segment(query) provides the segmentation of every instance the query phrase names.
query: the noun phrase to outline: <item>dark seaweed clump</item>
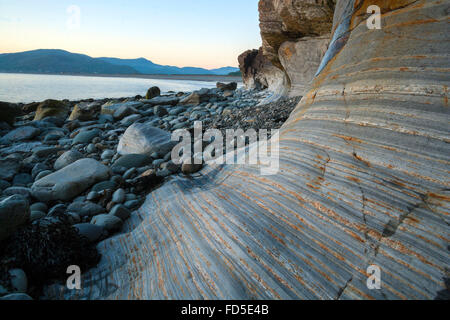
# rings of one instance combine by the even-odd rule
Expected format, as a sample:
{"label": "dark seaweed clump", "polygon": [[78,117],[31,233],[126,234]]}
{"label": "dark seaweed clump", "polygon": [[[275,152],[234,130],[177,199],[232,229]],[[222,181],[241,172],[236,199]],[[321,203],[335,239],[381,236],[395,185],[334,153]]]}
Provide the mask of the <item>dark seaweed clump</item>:
{"label": "dark seaweed clump", "polygon": [[56,281],[65,281],[69,275],[66,273],[69,266],[76,265],[80,267],[82,271],[86,271],[98,264],[100,257],[95,245],[89,243],[87,239],[79,235],[76,229],[63,219],[51,218],[45,218],[34,224],[26,226],[21,229],[0,245],[0,283],[8,285],[7,276],[8,269],[19,268],[25,271],[27,275],[29,286],[29,294],[37,299],[40,296],[43,286]]}

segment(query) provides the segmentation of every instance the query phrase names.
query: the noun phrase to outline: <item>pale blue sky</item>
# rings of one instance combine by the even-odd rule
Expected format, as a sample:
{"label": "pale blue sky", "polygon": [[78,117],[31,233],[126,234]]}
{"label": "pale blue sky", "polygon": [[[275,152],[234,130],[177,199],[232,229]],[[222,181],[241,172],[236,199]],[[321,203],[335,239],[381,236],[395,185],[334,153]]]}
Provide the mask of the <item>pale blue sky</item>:
{"label": "pale blue sky", "polygon": [[[144,57],[160,64],[213,68],[225,66],[237,66],[237,55],[248,49],[258,48],[261,44],[258,16],[257,0],[111,0],[16,0],[0,0],[0,53],[15,52],[37,49],[62,49],[78,53],[84,53],[94,57],[106,56],[124,58],[133,58]],[[66,10],[73,4],[81,10],[79,27],[74,19],[72,24],[67,24],[71,16]]]}

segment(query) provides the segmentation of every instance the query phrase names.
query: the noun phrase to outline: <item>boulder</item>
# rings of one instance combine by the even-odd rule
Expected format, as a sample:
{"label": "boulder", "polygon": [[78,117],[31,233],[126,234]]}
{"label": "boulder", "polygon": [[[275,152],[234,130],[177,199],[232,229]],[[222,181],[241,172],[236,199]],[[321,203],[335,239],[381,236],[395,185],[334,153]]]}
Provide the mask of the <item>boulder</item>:
{"label": "boulder", "polygon": [[226,83],[217,82],[216,87],[222,91],[233,91],[237,89],[237,84],[236,82]]}
{"label": "boulder", "polygon": [[83,158],[83,155],[78,151],[73,149],[73,150],[66,151],[66,152],[59,157],[56,161],[54,165],[54,170],[59,170]]}
{"label": "boulder", "polygon": [[46,100],[38,105],[35,116],[34,120],[37,121],[42,120],[49,117],[54,117],[66,120],[69,112],[69,106],[65,103],[61,101],[55,100]]}
{"label": "boulder", "polygon": [[17,105],[10,103],[4,102],[0,102],[0,121],[3,121],[7,123],[11,126],[13,126],[15,122],[16,117],[20,116],[22,113],[20,109]]}
{"label": "boulder", "polygon": [[159,88],[155,86],[153,87],[152,87],[148,90],[146,95],[146,99],[152,99],[156,97],[160,96],[161,92]]}
{"label": "boulder", "polygon": [[23,141],[30,140],[40,134],[40,130],[37,128],[30,126],[24,126],[13,130],[0,139],[0,144],[6,144]]}
{"label": "boulder", "polygon": [[67,166],[62,169],[43,178],[35,182],[31,189],[33,197],[40,200],[40,201],[47,202],[58,200],[67,201],[71,200],[83,192],[95,183],[108,179],[110,175],[109,168],[95,160],[91,159],[81,159]]}
{"label": "boulder", "polygon": [[95,119],[97,114],[99,113],[101,108],[101,104],[98,102],[83,102],[75,105],[70,116],[68,120],[71,121],[77,120],[82,121],[90,121]]}
{"label": "boulder", "polygon": [[17,228],[28,221],[30,217],[30,213],[29,202],[21,196],[17,195],[14,195],[5,199],[0,202],[0,241],[4,240],[15,232]]}
{"label": "boulder", "polygon": [[171,134],[163,130],[151,126],[147,123],[135,123],[127,129],[121,139],[120,139],[117,151],[120,155],[139,154],[150,155],[155,152],[159,154],[168,154],[175,145],[175,143],[171,141]]}

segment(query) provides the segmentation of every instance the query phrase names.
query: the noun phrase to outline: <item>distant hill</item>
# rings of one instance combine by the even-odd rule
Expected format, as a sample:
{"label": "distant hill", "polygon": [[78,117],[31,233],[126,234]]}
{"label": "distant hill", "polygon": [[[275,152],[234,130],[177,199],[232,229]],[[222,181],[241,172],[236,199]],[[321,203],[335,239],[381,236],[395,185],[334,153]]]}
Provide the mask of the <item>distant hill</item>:
{"label": "distant hill", "polygon": [[192,67],[186,67],[182,68],[171,66],[158,65],[144,58],[134,59],[102,58],[93,58],[86,55],[72,53],[62,50],[55,50],[42,49],[38,50],[16,53],[0,54],[0,72],[37,73],[42,73],[46,74],[53,73],[84,74],[151,74],[184,75],[227,75],[231,72],[238,71],[238,68],[228,67],[210,70]]}

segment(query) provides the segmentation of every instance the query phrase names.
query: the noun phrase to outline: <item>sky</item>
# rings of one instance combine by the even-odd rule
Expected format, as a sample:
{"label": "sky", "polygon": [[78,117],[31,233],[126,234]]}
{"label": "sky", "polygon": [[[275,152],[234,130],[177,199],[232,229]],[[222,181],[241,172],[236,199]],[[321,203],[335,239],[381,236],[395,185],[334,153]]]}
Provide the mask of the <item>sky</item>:
{"label": "sky", "polygon": [[244,51],[261,47],[258,16],[258,0],[68,0],[0,0],[0,53],[18,52],[39,49],[61,49],[76,53],[82,53],[94,57],[113,57],[131,59],[143,57],[161,65],[187,66],[200,67],[209,69],[227,66],[238,66],[237,57]]}

